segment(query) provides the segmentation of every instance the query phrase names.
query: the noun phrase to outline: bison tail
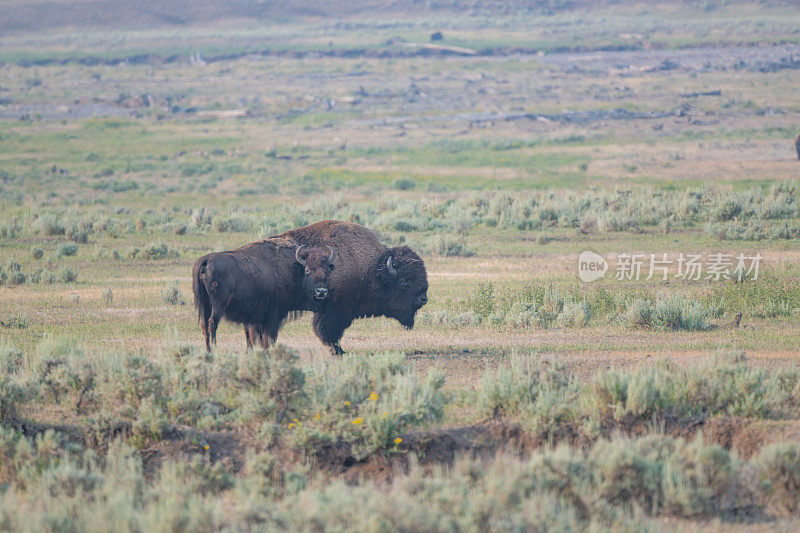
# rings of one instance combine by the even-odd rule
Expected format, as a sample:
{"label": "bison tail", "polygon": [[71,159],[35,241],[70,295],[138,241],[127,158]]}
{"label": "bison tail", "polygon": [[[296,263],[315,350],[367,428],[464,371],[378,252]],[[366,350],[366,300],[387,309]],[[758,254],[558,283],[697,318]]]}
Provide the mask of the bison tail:
{"label": "bison tail", "polygon": [[205,274],[207,259],[202,258],[195,263],[192,274],[192,279],[194,302],[195,307],[198,313],[198,321],[203,325],[205,320],[211,313],[211,305],[210,298],[202,278]]}

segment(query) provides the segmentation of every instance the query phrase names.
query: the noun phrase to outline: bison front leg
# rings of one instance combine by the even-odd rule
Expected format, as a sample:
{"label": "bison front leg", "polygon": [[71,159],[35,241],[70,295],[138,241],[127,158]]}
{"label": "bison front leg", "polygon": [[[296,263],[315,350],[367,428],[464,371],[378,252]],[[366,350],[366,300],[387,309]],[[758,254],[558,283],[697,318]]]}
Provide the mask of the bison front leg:
{"label": "bison front leg", "polygon": [[265,329],[263,325],[250,323],[252,324],[245,324],[244,329],[247,345],[247,349],[252,349],[257,345],[266,350],[270,345],[270,337],[265,333]]}
{"label": "bison front leg", "polygon": [[352,322],[352,320],[344,319],[332,311],[327,311],[322,313],[316,313],[313,318],[313,329],[318,338],[328,347],[334,355],[341,355],[345,353],[339,343],[344,331]]}

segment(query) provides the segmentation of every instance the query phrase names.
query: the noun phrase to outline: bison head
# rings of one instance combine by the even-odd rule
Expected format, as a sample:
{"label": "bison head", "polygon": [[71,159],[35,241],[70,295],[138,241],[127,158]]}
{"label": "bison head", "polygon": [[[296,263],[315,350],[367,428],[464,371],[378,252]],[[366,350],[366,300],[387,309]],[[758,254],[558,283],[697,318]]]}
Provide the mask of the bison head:
{"label": "bison head", "polygon": [[422,259],[406,245],[389,249],[380,257],[377,267],[377,275],[382,287],[382,305],[385,315],[397,319],[404,327],[411,329],[414,325],[415,313],[428,302],[427,294],[428,286],[426,270]]}
{"label": "bison head", "polygon": [[311,247],[306,245],[302,245],[296,249],[295,257],[297,261],[297,265],[303,272],[307,281],[310,285],[310,291],[314,298],[319,301],[327,299],[328,294],[328,276],[334,269],[333,261],[336,255],[334,250],[330,246],[321,247],[317,246]]}

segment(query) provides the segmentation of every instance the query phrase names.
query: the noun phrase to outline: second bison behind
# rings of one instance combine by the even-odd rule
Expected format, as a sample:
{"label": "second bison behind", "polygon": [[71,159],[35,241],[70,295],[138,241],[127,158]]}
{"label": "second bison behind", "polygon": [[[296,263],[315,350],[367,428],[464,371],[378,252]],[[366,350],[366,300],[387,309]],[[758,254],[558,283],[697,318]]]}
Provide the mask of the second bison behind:
{"label": "second bison behind", "polygon": [[[327,283],[327,297],[314,303],[313,328],[316,336],[336,354],[343,353],[340,340],[345,330],[357,318],[384,316],[398,320],[403,326],[409,329],[413,327],[416,313],[427,301],[428,282],[424,262],[413,250],[406,246],[389,248],[382,244],[371,230],[357,224],[328,220],[288,231],[265,240],[272,242],[291,242],[294,246],[329,247],[334,251],[334,269],[329,273]],[[266,347],[273,336],[260,334],[260,324],[252,323],[246,326],[249,330],[248,336],[260,339],[262,346]]]}

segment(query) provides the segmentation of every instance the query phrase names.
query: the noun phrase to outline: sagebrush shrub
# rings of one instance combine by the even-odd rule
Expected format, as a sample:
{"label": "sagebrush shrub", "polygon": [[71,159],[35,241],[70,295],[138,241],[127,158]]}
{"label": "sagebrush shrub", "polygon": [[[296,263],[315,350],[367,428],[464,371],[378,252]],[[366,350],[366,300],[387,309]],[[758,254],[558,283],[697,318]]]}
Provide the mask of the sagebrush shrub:
{"label": "sagebrush shrub", "polygon": [[173,305],[185,305],[185,300],[184,300],[182,292],[179,287],[177,282],[175,282],[167,287],[162,291],[162,300],[166,303]]}
{"label": "sagebrush shrub", "polygon": [[428,247],[434,254],[447,257],[470,257],[475,255],[475,251],[467,246],[465,242],[452,239],[444,235],[439,234],[431,238],[428,242]]}
{"label": "sagebrush shrub", "polygon": [[37,218],[34,222],[34,227],[37,232],[45,236],[57,236],[65,234],[65,229],[57,215],[46,213]]}
{"label": "sagebrush shrub", "polygon": [[63,267],[58,274],[58,280],[63,283],[67,283],[76,282],[79,275],[71,269],[67,267]]}
{"label": "sagebrush shrub", "polygon": [[708,329],[712,326],[708,320],[709,312],[702,304],[694,300],[686,298],[680,295],[671,295],[664,298],[659,298],[653,303],[645,299],[637,298],[630,302],[625,309],[622,319],[626,326],[633,328],[652,328],[664,330],[674,330],[703,331]]}
{"label": "sagebrush shrub", "polygon": [[559,326],[564,327],[584,327],[589,324],[591,317],[591,311],[589,305],[584,302],[569,302],[564,304],[563,308],[556,319]]}
{"label": "sagebrush shrub", "polygon": [[161,242],[153,242],[141,251],[141,256],[149,260],[155,260],[167,258],[176,258],[180,255],[176,250]]}
{"label": "sagebrush shrub", "polygon": [[73,256],[77,253],[78,249],[78,245],[73,242],[66,242],[58,244],[56,251],[56,255],[59,257],[69,256]]}
{"label": "sagebrush shrub", "polygon": [[393,451],[403,439],[399,436],[409,428],[425,423],[431,423],[441,418],[445,402],[443,390],[444,376],[437,372],[432,372],[422,381],[406,365],[402,353],[374,354],[368,358],[347,354],[341,361],[318,364],[309,371],[306,392],[309,402],[304,411],[306,417],[298,417],[289,424],[297,445],[311,452],[342,437],[351,443],[355,456],[364,456],[378,450]]}
{"label": "sagebrush shrub", "polygon": [[751,459],[751,463],[758,473],[761,487],[765,491],[764,500],[767,505],[783,513],[796,516],[800,510],[800,444],[787,442],[771,444],[762,448],[756,456]]}

